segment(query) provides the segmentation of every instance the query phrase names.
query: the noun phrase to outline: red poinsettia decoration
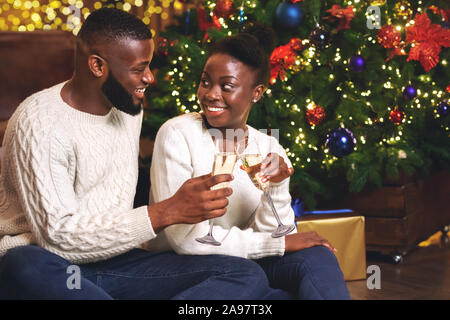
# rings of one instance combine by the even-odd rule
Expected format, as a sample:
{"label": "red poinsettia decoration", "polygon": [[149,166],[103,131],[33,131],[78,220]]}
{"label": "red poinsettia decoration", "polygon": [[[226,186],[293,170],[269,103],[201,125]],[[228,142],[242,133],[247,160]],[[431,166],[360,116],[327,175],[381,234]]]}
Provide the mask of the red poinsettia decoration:
{"label": "red poinsettia decoration", "polygon": [[286,69],[290,67],[294,64],[295,60],[295,52],[302,50],[302,43],[301,39],[297,38],[292,38],[288,44],[280,46],[274,49],[271,55],[270,60],[271,71],[270,76],[270,83],[272,84],[275,82],[278,75],[284,80],[286,76]]}
{"label": "red poinsettia decoration", "polygon": [[197,13],[199,29],[204,32],[203,43],[209,37],[207,32],[206,31],[210,28],[215,28],[219,30],[221,29],[221,25],[217,16],[213,13],[211,20],[212,21],[208,21],[206,12],[205,8],[201,7],[197,9]]}
{"label": "red poinsettia decoration", "polygon": [[433,5],[434,6],[427,7],[436,14],[440,15],[445,21],[446,22],[450,22],[450,9],[441,9]]}
{"label": "red poinsettia decoration", "polygon": [[407,61],[414,60],[420,61],[421,64],[427,72],[437,65],[439,61],[439,54],[441,50],[441,47],[450,47],[450,30],[443,28],[437,24],[432,24],[426,13],[422,14],[417,14],[414,21],[414,24],[406,29],[406,44],[412,44]]}
{"label": "red poinsettia decoration", "polygon": [[330,13],[330,16],[324,17],[323,18],[324,20],[328,20],[332,22],[338,20],[339,24],[337,28],[337,31],[350,28],[350,23],[353,18],[355,14],[353,6],[349,6],[345,8],[341,8],[340,5],[336,4],[332,5],[331,9],[325,10]]}

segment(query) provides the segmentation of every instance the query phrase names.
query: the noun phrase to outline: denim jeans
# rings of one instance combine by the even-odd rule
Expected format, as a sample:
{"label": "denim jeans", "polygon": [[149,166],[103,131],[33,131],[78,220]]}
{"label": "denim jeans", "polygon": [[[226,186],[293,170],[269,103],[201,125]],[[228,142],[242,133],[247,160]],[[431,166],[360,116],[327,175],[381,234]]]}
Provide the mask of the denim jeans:
{"label": "denim jeans", "polygon": [[324,247],[314,247],[285,255],[281,257],[267,257],[255,261],[223,255],[193,256],[186,255],[181,256],[172,252],[152,253],[139,249],[135,249],[113,258],[99,262],[79,265],[80,278],[79,282],[73,281],[76,275],[72,264],[66,260],[37,246],[24,246],[9,250],[0,261],[0,299],[141,299],[240,300],[337,299],[349,299],[349,294],[335,256],[330,250]]}
{"label": "denim jeans", "polygon": [[[0,299],[149,299],[228,300],[247,299],[251,300],[268,299],[287,299],[291,296],[287,292],[270,288],[265,273],[259,265],[251,260],[223,255],[191,256],[187,255],[181,256],[171,252],[151,253],[141,249],[135,249],[107,260],[76,266],[61,257],[39,247],[30,245],[11,249],[0,259]],[[80,275],[78,283],[76,279],[78,270]]]}
{"label": "denim jeans", "polygon": [[295,299],[310,300],[347,300],[351,298],[337,260],[335,256],[328,248],[321,246],[316,246],[291,253],[287,253],[281,257],[269,257],[255,260],[264,270],[269,280],[270,286],[274,288],[278,288],[289,292],[295,296]]}

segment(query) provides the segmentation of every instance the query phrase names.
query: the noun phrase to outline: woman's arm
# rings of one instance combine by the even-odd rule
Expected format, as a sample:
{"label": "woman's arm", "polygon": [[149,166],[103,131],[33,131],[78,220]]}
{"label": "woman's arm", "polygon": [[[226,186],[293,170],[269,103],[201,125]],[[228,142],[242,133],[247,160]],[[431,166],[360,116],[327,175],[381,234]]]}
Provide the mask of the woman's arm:
{"label": "woman's arm", "polygon": [[[226,228],[216,225],[213,231],[214,236],[217,240],[223,242],[221,246],[216,247],[199,243],[195,239],[207,234],[209,227],[208,221],[204,221],[194,225],[181,224],[171,226],[163,230],[172,248],[179,254],[224,254],[256,259],[266,256],[275,255],[282,255],[284,251],[284,238],[272,238],[269,232],[257,232],[251,228],[243,230],[236,227]],[[151,170],[151,179],[152,185],[150,198],[155,202],[163,200],[171,196],[183,182],[192,177],[194,173],[194,165],[192,161],[191,150],[186,136],[174,126],[168,125],[163,125],[158,133],[156,138]],[[195,139],[196,135],[191,133],[190,138]]]}

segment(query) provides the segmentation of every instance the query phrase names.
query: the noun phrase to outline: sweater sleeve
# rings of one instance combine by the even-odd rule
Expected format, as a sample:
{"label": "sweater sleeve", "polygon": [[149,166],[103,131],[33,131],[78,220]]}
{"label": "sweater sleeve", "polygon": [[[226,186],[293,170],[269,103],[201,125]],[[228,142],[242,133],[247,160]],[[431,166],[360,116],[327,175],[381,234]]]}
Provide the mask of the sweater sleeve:
{"label": "sweater sleeve", "polygon": [[57,254],[74,263],[86,263],[105,259],[125,252],[156,236],[151,225],[146,206],[122,212],[117,210],[97,211],[81,207],[74,189],[74,164],[76,160],[76,154],[68,141],[50,125],[43,125],[40,120],[19,119],[18,123],[23,122],[16,129],[16,133],[11,142],[11,173],[16,185],[19,200],[37,244],[48,250]]}
{"label": "sweater sleeve", "polygon": [[[217,240],[222,242],[222,246],[212,246],[199,243],[194,239],[206,235],[209,229],[209,221],[204,221],[198,224],[190,225],[184,224],[172,225],[164,230],[165,235],[172,249],[179,254],[192,254],[196,255],[217,254],[222,254],[254,259],[264,257],[284,254],[284,237],[278,238],[272,238],[270,232],[258,232],[251,228],[243,230],[235,226],[225,228],[216,224],[213,230],[213,235]],[[152,201],[157,202],[168,198],[173,195],[184,182],[193,176],[193,168],[189,146],[184,135],[175,126],[163,125],[157,135],[152,161],[151,174],[152,187],[151,194]]]}

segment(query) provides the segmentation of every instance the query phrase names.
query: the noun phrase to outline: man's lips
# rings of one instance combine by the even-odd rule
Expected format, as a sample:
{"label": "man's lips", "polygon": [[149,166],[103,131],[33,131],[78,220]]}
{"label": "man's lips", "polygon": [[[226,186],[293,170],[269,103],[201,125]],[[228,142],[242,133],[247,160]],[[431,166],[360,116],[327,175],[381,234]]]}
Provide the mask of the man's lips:
{"label": "man's lips", "polygon": [[135,92],[135,94],[139,99],[143,99],[145,95],[145,93],[146,87],[144,88],[139,88],[135,89],[134,94]]}

